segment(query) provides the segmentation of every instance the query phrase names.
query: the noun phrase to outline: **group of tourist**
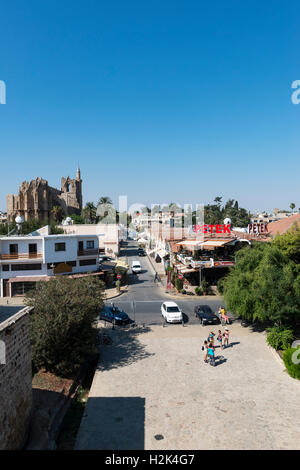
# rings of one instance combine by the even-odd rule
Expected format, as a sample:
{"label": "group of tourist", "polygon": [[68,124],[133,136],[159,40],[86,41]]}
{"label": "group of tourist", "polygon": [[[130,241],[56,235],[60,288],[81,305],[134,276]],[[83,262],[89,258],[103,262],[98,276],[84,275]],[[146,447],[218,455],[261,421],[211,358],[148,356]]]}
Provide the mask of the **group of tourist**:
{"label": "group of tourist", "polygon": [[[206,363],[210,362],[210,365],[215,366],[215,342],[214,344],[215,338],[215,333],[211,331],[208,337],[204,342],[202,349],[204,352],[204,362]],[[229,346],[229,329],[226,327],[224,332],[222,334],[222,330],[218,330],[218,333],[216,338],[219,344],[220,349],[222,350],[227,347]]]}

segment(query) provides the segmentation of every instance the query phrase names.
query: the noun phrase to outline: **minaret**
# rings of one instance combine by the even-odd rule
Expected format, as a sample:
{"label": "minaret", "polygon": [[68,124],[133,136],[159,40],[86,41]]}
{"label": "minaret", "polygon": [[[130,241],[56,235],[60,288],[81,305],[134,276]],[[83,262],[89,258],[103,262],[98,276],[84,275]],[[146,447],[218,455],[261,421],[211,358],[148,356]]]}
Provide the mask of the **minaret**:
{"label": "minaret", "polygon": [[82,208],[82,185],[81,174],[79,164],[78,165],[76,175],[76,195],[79,206],[79,210],[81,214]]}

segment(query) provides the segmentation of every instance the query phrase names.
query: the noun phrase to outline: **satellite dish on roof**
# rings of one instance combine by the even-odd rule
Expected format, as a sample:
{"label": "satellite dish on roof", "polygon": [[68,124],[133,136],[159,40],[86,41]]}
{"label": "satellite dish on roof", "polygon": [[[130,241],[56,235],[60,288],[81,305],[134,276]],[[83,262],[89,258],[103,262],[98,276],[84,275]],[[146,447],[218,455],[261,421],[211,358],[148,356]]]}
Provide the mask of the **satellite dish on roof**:
{"label": "satellite dish on roof", "polygon": [[15,219],[15,221],[17,225],[17,232],[19,235],[22,231],[22,225],[24,222],[24,218],[22,216],[18,215]]}
{"label": "satellite dish on roof", "polygon": [[67,218],[63,220],[62,225],[71,225],[72,223],[72,218],[70,217],[65,217]]}
{"label": "satellite dish on roof", "polygon": [[15,219],[16,224],[20,224],[24,223],[24,218],[22,216],[18,215]]}
{"label": "satellite dish on roof", "polygon": [[227,224],[231,224],[231,219],[227,217],[227,218],[224,219],[224,224],[229,225]]}

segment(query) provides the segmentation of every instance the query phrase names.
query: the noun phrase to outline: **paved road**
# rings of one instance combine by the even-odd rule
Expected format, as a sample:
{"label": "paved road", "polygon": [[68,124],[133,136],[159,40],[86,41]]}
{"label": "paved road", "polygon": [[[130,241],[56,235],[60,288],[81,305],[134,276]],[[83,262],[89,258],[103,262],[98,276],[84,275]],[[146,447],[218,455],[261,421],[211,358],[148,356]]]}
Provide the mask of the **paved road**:
{"label": "paved road", "polygon": [[[137,275],[132,274],[130,268],[129,275],[130,282],[128,293],[122,294],[122,296],[111,301],[116,305],[122,308],[130,317],[130,318],[138,323],[155,324],[160,324],[162,320],[160,309],[162,302],[168,300],[172,300],[169,295],[165,295],[165,291],[160,283],[154,283],[154,271],[148,257],[140,257],[137,255],[138,243],[129,240],[126,249],[124,249],[122,254],[127,257],[128,264],[131,268],[132,261],[136,260],[140,261],[142,268],[142,272]],[[202,298],[192,299],[188,297],[185,299],[175,297],[174,300],[183,311],[185,323],[199,323],[194,314],[194,306],[200,304],[209,304],[213,311],[217,311],[221,300],[217,297],[213,299]]]}

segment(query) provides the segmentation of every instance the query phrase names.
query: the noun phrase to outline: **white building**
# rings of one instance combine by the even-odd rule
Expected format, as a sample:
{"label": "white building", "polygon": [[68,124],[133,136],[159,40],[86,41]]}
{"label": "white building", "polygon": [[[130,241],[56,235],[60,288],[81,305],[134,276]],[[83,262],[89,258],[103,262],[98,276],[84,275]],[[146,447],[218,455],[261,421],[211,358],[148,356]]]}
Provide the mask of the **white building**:
{"label": "white building", "polygon": [[99,248],[100,253],[117,256],[119,253],[119,246],[120,240],[124,239],[124,232],[118,224],[100,224],[79,224],[63,225],[59,226],[64,230],[65,235],[66,234],[83,235],[96,236],[98,240]]}
{"label": "white building", "polygon": [[44,280],[48,280],[51,276],[59,274],[76,274],[99,271],[99,242],[97,235],[55,235],[41,234],[37,232],[26,236],[12,236],[0,238],[0,296],[4,297],[24,294],[33,287],[35,283]]}

